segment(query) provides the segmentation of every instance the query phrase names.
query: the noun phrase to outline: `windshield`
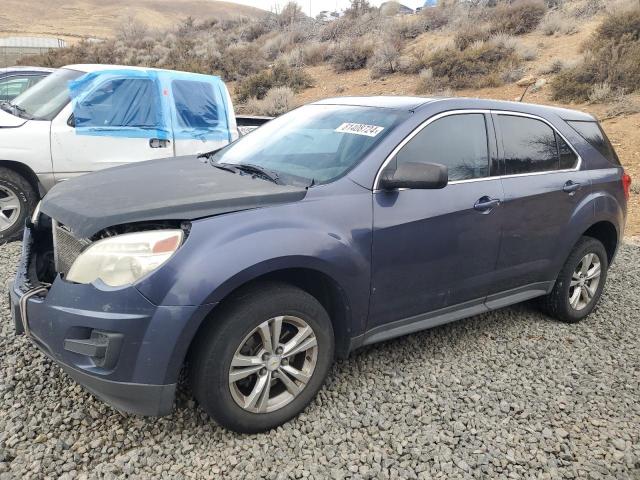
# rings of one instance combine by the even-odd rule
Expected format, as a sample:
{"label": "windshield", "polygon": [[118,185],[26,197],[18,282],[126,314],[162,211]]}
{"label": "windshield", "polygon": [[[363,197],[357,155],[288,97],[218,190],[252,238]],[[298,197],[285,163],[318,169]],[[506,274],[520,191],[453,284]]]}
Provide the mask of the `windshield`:
{"label": "windshield", "polygon": [[342,176],[359,163],[366,153],[385,136],[407,114],[388,109],[340,105],[308,105],[297,109],[270,122],[216,153],[211,159],[212,163],[219,165],[252,165],[274,173],[284,183],[300,183],[306,186],[316,184],[328,183]]}
{"label": "windshield", "polygon": [[67,69],[60,69],[50,75],[31,88],[27,90],[13,100],[10,105],[13,109],[12,113],[20,117],[37,120],[52,120],[70,101],[68,86],[69,82],[83,75],[85,73]]}

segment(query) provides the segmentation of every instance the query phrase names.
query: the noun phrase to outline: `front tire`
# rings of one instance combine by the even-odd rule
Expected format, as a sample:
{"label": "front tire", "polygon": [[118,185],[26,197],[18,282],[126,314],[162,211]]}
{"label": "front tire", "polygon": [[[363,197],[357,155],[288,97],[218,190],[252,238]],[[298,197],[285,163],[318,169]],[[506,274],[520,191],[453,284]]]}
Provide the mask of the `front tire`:
{"label": "front tire", "polygon": [[541,308],[549,315],[561,321],[569,323],[577,323],[591,313],[597,304],[605,284],[608,270],[608,256],[602,243],[595,238],[584,236],[577,242],[564,265],[551,292],[541,299]]}
{"label": "front tire", "polygon": [[32,186],[24,177],[12,170],[4,167],[0,167],[0,244],[20,239],[24,227],[25,221],[32,213],[38,201],[38,197]]}
{"label": "front tire", "polygon": [[274,282],[254,285],[229,299],[211,319],[198,339],[192,354],[191,383],[195,397],[202,408],[221,425],[237,432],[254,433],[272,429],[293,418],[308,405],[322,385],[334,358],[334,338],[331,322],[326,311],[316,299],[305,291],[287,284]]}

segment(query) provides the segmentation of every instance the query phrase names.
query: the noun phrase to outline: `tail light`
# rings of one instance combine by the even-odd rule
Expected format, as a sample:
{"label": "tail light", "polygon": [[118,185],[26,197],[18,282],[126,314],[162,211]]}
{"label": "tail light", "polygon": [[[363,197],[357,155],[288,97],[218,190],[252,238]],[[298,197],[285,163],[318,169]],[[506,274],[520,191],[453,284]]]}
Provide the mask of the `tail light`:
{"label": "tail light", "polygon": [[629,200],[630,196],[630,189],[632,181],[631,176],[626,173],[623,172],[622,179],[622,181],[624,193],[626,200]]}

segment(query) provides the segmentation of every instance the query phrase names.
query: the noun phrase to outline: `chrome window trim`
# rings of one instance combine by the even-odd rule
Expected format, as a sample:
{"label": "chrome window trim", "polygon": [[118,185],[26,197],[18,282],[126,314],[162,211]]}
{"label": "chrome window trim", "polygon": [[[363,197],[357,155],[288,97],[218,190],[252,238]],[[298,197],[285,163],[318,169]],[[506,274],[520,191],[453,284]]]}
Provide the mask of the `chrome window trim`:
{"label": "chrome window trim", "polygon": [[[543,118],[536,115],[505,110],[473,109],[459,109],[439,113],[426,120],[412,131],[403,141],[399,143],[387,157],[379,169],[374,180],[373,193],[383,191],[378,187],[381,174],[386,167],[402,148],[420,132],[430,124],[439,119],[447,116],[463,114],[475,114],[473,113],[504,115],[525,117],[541,121],[547,125],[566,142],[578,159],[575,167],[570,169],[554,170],[527,173],[503,175],[497,175],[471,179],[459,180],[448,182],[447,186],[452,185],[482,181],[538,175],[557,173],[566,173],[580,170],[582,163],[582,158],[569,141],[549,122]],[[407,189],[396,189],[399,190],[409,190]]]}

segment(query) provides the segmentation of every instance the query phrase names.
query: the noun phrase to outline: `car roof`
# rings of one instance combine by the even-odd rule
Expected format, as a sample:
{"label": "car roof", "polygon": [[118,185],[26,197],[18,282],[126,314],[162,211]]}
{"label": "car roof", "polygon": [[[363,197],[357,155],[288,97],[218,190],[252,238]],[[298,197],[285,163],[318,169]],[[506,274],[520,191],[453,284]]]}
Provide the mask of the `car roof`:
{"label": "car roof", "polygon": [[[178,70],[161,69],[149,67],[142,67],[111,64],[74,64],[61,67],[63,68],[88,73],[109,70],[122,70],[147,71],[170,72],[174,72],[192,74],[193,72],[178,71]],[[215,75],[207,75],[211,76],[215,77]]]}
{"label": "car roof", "polygon": [[55,71],[57,69],[43,67],[21,66],[14,66],[10,67],[0,68],[0,75],[10,73],[17,72],[15,73],[24,72],[39,72],[50,73]]}
{"label": "car roof", "polygon": [[313,103],[317,105],[345,105],[384,108],[403,110],[409,111],[414,110],[420,106],[434,100],[426,97],[396,96],[365,96],[357,97],[341,97],[327,98]]}
{"label": "car roof", "polygon": [[579,111],[559,107],[507,101],[460,97],[430,97],[402,96],[364,96],[362,97],[342,97],[330,98],[314,102],[317,105],[347,105],[386,108],[411,111],[415,111],[428,105],[430,106],[436,103],[444,111],[450,109],[475,109],[498,110],[525,113],[542,116],[552,113],[566,120],[594,121],[595,119],[592,115]]}

